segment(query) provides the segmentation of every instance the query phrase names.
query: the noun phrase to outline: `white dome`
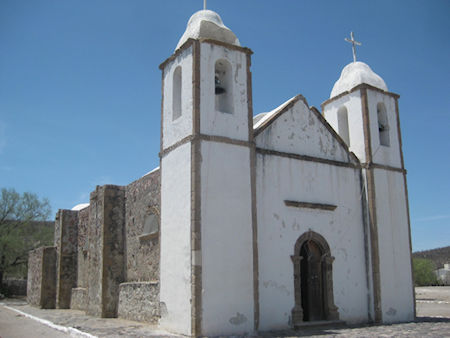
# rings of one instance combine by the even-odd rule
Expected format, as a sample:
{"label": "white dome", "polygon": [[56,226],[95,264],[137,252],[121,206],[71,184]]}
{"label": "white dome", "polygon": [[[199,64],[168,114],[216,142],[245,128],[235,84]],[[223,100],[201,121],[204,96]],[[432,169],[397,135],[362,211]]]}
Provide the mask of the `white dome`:
{"label": "white dome", "polygon": [[196,39],[205,38],[217,40],[238,46],[240,46],[240,43],[235,34],[227,27],[223,23],[221,18],[216,12],[209,10],[200,10],[192,15],[188,22],[186,30],[177,45],[176,50],[180,47],[190,38]]}
{"label": "white dome", "polygon": [[383,90],[387,91],[388,89],[383,79],[378,75],[366,64],[362,62],[356,61],[358,62],[353,62],[344,67],[338,80],[334,85],[330,95],[330,98],[334,97],[342,93],[350,90],[360,84],[365,83]]}
{"label": "white dome", "polygon": [[80,203],[82,204],[78,204],[71,209],[71,210],[76,211],[82,210],[83,209],[89,206],[89,203]]}

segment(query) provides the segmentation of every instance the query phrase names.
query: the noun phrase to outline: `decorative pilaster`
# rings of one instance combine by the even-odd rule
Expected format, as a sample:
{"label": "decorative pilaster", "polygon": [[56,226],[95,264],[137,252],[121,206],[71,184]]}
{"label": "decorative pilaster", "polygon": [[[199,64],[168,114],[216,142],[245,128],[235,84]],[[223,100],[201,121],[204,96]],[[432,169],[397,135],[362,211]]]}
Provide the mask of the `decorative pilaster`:
{"label": "decorative pilaster", "polygon": [[322,264],[325,275],[326,286],[324,292],[325,290],[325,314],[327,320],[338,320],[339,318],[338,308],[334,302],[333,286],[332,273],[332,263],[334,262],[335,258],[328,253],[322,256]]}
{"label": "decorative pilaster", "polygon": [[294,271],[294,275],[295,305],[291,312],[292,316],[292,324],[297,325],[303,322],[303,310],[301,296],[301,278],[300,265],[303,258],[302,256],[296,256],[292,255],[291,259],[293,263]]}

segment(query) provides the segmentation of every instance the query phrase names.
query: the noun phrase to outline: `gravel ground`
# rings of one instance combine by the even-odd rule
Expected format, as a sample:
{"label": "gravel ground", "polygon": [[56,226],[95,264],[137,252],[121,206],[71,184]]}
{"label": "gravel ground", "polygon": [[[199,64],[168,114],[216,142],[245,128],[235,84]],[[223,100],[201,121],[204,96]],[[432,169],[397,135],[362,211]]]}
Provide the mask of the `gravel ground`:
{"label": "gravel ground", "polygon": [[[118,319],[109,319],[86,316],[83,311],[69,310],[43,310],[29,306],[22,300],[13,300],[9,299],[0,304],[0,338],[19,337],[29,337],[25,332],[22,336],[20,330],[24,329],[35,333],[34,337],[40,337],[39,330],[43,329],[44,324],[34,322],[26,317],[21,312],[50,322],[57,326],[56,330],[47,326],[45,330],[54,330],[53,335],[46,333],[46,337],[58,337],[68,335],[82,337],[84,333],[88,333],[83,337],[155,337],[174,336],[151,325]],[[307,336],[342,337],[450,337],[450,287],[422,287],[416,289],[417,320],[412,323],[351,327],[346,326],[339,328],[304,329],[300,331],[265,332],[258,336],[263,337],[303,337]],[[12,325],[17,328],[13,335],[10,329]],[[64,335],[62,331],[68,327],[76,329],[66,331]],[[15,317],[13,322],[11,317]]]}

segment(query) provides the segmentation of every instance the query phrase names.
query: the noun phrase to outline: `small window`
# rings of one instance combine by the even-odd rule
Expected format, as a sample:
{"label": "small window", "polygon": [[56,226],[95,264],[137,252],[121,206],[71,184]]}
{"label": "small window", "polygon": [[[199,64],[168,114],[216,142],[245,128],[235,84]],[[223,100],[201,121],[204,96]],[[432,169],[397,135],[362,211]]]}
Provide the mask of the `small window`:
{"label": "small window", "polygon": [[349,128],[348,119],[348,112],[345,106],[344,106],[339,109],[337,114],[338,126],[338,133],[348,146],[350,146]]}
{"label": "small window", "polygon": [[379,135],[380,145],[386,146],[390,146],[389,129],[387,114],[385,104],[381,102],[377,104],[377,109],[378,125]]}
{"label": "small window", "polygon": [[173,109],[173,113],[172,120],[176,120],[177,119],[181,116],[182,112],[181,106],[182,98],[182,75],[181,68],[179,65],[175,70],[173,76]]}
{"label": "small window", "polygon": [[149,214],[148,216],[147,214],[144,220],[143,234],[151,234],[157,232],[159,227],[158,216],[154,214]]}
{"label": "small window", "polygon": [[148,208],[147,212],[144,217],[144,221],[143,225],[142,234],[139,236],[140,242],[151,239],[156,238],[158,237],[159,229],[159,210],[156,206],[152,206]]}
{"label": "small window", "polygon": [[224,113],[234,114],[233,96],[232,75],[232,68],[230,64],[227,60],[221,59],[216,62],[215,67],[215,76],[214,80],[215,88],[215,110]]}

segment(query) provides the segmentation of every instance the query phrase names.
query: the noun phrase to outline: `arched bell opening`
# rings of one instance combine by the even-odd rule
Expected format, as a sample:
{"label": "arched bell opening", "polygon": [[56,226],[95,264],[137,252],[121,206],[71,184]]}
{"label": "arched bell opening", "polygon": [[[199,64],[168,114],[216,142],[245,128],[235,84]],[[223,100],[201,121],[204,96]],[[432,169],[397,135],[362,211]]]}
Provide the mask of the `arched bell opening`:
{"label": "arched bell opening", "polygon": [[342,106],[338,111],[337,115],[338,121],[338,132],[341,137],[350,148],[349,124],[348,121],[348,112],[346,107]]}
{"label": "arched bell opening", "polygon": [[231,64],[227,60],[223,59],[218,59],[215,64],[215,72],[214,76],[215,92],[214,90],[215,98],[215,110],[224,113],[234,114],[233,96],[232,75],[232,69]]}
{"label": "arched bell opening", "polygon": [[377,115],[378,123],[379,135],[380,145],[386,146],[390,146],[389,127],[387,113],[384,103],[380,102],[377,105]]}
{"label": "arched bell opening", "polygon": [[182,114],[182,71],[181,66],[178,66],[175,70],[173,74],[173,87],[172,108],[172,120],[175,120],[179,118]]}
{"label": "arched bell opening", "polygon": [[312,231],[310,231],[300,236],[296,243],[293,256],[291,256],[294,267],[294,283],[295,305],[292,311],[292,322],[294,326],[306,321],[335,320],[339,319],[339,315],[338,310],[334,303],[332,271],[332,264],[335,258],[331,256],[328,244],[322,236]]}

